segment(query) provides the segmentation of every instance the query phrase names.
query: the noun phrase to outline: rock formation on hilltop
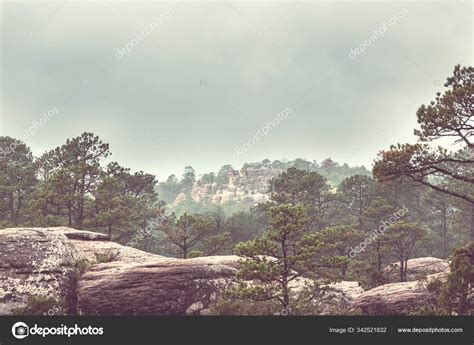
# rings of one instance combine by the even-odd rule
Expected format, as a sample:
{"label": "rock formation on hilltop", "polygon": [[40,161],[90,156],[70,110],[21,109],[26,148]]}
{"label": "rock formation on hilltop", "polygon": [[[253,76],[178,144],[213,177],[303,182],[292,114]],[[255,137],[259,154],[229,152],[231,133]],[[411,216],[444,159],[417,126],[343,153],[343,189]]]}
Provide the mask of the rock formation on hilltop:
{"label": "rock formation on hilltop", "polygon": [[280,160],[271,161],[267,159],[260,162],[245,163],[240,170],[235,169],[228,165],[223,166],[217,174],[211,173],[196,177],[192,167],[188,167],[191,174],[184,184],[172,174],[166,182],[159,183],[158,191],[166,202],[176,206],[187,200],[199,203],[223,204],[231,202],[237,202],[258,203],[267,200],[267,194],[268,184],[271,179],[279,175],[288,168],[292,167],[302,170],[317,172],[327,179],[330,185],[334,187],[338,186],[344,178],[358,174],[362,175],[371,176],[371,172],[364,167],[351,167],[346,164],[340,165],[329,158],[319,164],[315,161],[309,161],[298,158],[292,161]]}
{"label": "rock formation on hilltop", "polygon": [[[259,168],[247,167],[249,168],[243,168],[239,171],[235,170],[228,170],[226,183],[217,183],[219,182],[206,183],[200,178],[194,183],[190,194],[191,199],[197,202],[203,202],[217,204],[222,204],[234,201],[242,202],[246,199],[255,203],[266,201],[268,197],[266,193],[270,179],[279,175],[284,170],[278,169],[273,169],[265,167]],[[185,193],[179,193],[173,204],[176,205],[187,199]]]}

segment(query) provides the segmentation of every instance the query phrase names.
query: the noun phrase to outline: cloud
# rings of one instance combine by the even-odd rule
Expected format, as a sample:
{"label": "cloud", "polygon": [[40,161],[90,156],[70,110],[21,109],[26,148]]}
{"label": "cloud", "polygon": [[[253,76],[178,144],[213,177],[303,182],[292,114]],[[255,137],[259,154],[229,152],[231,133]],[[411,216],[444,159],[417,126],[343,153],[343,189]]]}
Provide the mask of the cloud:
{"label": "cloud", "polygon": [[[416,125],[415,110],[422,103],[429,102],[457,62],[467,64],[472,62],[470,3],[425,3],[323,2],[247,2],[147,2],[143,3],[65,2],[52,4],[2,3],[2,84],[1,107],[2,135],[19,136],[32,121],[55,105],[63,110],[62,115],[40,130],[28,143],[37,155],[45,148],[52,148],[83,131],[93,131],[111,144],[114,159],[125,165],[159,174],[161,179],[169,173],[179,173],[184,165],[192,164],[199,172],[217,169],[221,164],[231,163],[236,165],[253,160],[303,157],[320,160],[329,157],[354,164],[370,164],[377,151],[395,142],[412,140],[412,128]],[[294,114],[240,160],[232,157],[233,148],[248,138],[270,118],[286,107],[292,107]],[[385,20],[404,7],[408,9],[407,15],[355,61],[348,59],[349,49],[360,43]],[[174,10],[173,15],[122,59],[115,59],[116,50],[131,40],[145,25],[170,8]],[[443,29],[433,30],[442,21]]]}

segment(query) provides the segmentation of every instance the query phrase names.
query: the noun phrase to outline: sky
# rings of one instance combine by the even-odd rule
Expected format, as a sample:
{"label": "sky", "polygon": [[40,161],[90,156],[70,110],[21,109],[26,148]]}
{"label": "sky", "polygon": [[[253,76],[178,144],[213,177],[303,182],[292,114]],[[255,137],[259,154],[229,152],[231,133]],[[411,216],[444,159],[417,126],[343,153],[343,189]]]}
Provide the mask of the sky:
{"label": "sky", "polygon": [[413,130],[416,126],[416,108],[434,99],[456,64],[472,65],[473,13],[471,2],[453,1],[435,2],[418,1],[400,2],[321,1],[209,2],[193,1],[171,2],[146,1],[137,3],[112,1],[0,2],[0,134],[24,140],[37,156],[86,131],[94,133],[110,145],[113,160],[135,171],[140,170],[155,174],[161,182],[170,174],[180,175],[185,165],[192,165],[199,174],[217,170],[226,163],[238,168],[245,162],[302,158],[319,161],[329,157],[339,162],[370,167],[378,152],[397,142],[414,142]]}

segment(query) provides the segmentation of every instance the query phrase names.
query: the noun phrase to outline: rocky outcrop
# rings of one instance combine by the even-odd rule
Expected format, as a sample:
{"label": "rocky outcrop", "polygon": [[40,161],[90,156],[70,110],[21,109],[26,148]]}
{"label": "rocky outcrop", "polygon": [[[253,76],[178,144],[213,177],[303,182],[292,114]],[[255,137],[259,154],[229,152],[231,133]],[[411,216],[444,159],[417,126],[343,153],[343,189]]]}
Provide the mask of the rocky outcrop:
{"label": "rocky outcrop", "polygon": [[217,291],[222,290],[232,282],[236,273],[237,257],[235,261],[226,257],[209,257],[192,259],[164,259],[152,260],[142,263],[122,262],[94,265],[82,276],[78,286],[78,301],[77,308],[80,315],[195,315],[205,311],[211,301],[216,297]]}
{"label": "rocky outcrop", "polygon": [[[407,265],[407,281],[414,281],[425,278],[429,275],[445,271],[449,269],[449,262],[438,258],[430,257],[423,257],[421,258],[416,258],[408,260]],[[398,261],[387,266],[383,270],[389,282],[396,282],[400,280],[400,275],[399,270],[400,266]]]}
{"label": "rocky outcrop", "polygon": [[186,194],[182,192],[178,194],[173,203],[173,206],[177,206],[178,205],[184,201],[187,200]]}
{"label": "rocky outcrop", "polygon": [[51,299],[62,305],[69,305],[74,299],[73,291],[79,270],[77,263],[86,258],[63,233],[55,231],[46,231],[42,229],[28,228],[30,229],[8,229],[0,230],[0,315],[13,314],[26,307],[35,298]]}
{"label": "rocky outcrop", "polygon": [[[222,256],[202,257],[186,260],[162,257],[108,241],[107,235],[61,227],[53,228],[17,228],[0,230],[0,315],[10,315],[29,306],[31,298],[50,298],[67,307],[64,312],[85,315],[206,315],[211,303],[221,291],[234,282],[240,258],[236,256]],[[322,283],[308,301],[313,309],[323,314],[343,313],[357,310],[370,315],[390,314],[403,315],[410,314],[421,306],[435,303],[435,297],[427,290],[427,284],[435,278],[445,279],[448,271],[444,270],[417,281],[388,284],[364,292],[357,282]],[[410,260],[419,264],[416,274],[441,270],[445,265],[432,257]],[[301,278],[292,287],[296,293],[301,293],[314,282]],[[111,253],[110,260],[99,260]],[[427,266],[423,263],[430,262],[439,264]]]}
{"label": "rocky outcrop", "polygon": [[[227,181],[220,184],[216,182],[210,183],[204,183],[201,178],[198,178],[193,185],[190,195],[191,199],[197,202],[208,202],[216,204],[224,204],[230,202],[240,202],[247,200],[256,203],[268,200],[267,190],[270,179],[279,175],[284,170],[280,169],[274,169],[266,167],[258,168],[247,167],[240,170],[229,170],[227,173]],[[174,207],[188,199],[184,193],[180,193],[173,202]]]}
{"label": "rocky outcrop", "polygon": [[435,306],[437,302],[437,298],[427,287],[429,283],[436,279],[445,280],[450,271],[446,270],[432,275],[428,275],[426,279],[422,279],[417,281],[394,283],[383,285],[364,292],[354,299],[351,305],[351,310],[360,310],[363,314],[370,315],[408,315],[413,313],[423,306]]}
{"label": "rocky outcrop", "polygon": [[[50,228],[27,228],[28,230],[43,231],[56,234],[63,235],[72,242],[74,246],[83,256],[82,258],[87,260],[91,264],[97,263],[97,255],[114,254],[115,260],[120,261],[138,261],[146,259],[159,258],[164,258],[161,256],[145,252],[134,248],[130,246],[124,246],[114,242],[111,242],[108,235],[91,231],[77,230],[66,227],[52,227]],[[23,230],[18,228],[13,228],[5,230],[12,230],[10,231]]]}
{"label": "rocky outcrop", "polygon": [[[108,237],[103,234],[60,227],[55,228],[16,228],[0,230],[0,315],[9,315],[25,309],[31,302],[32,298],[41,299],[50,298],[60,304],[57,311],[87,315],[174,315],[197,314],[206,309],[218,290],[222,289],[234,279],[239,260],[238,256],[206,257],[185,260],[162,257],[108,241]],[[112,254],[113,262],[101,263],[97,259],[106,254]]]}

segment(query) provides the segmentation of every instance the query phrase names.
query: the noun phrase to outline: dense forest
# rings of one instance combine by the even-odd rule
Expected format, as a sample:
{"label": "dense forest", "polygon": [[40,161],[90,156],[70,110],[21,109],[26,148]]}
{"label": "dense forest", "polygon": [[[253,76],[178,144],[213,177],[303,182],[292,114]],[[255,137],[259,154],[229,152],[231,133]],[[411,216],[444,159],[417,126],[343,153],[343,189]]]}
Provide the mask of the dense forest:
{"label": "dense forest", "polygon": [[[134,172],[116,162],[110,162],[111,151],[108,144],[92,133],[84,133],[35,158],[27,144],[10,137],[0,137],[4,155],[0,162],[0,224],[2,228],[23,226],[38,227],[66,226],[106,233],[114,241],[153,253],[184,258],[235,253],[247,259],[240,276],[246,281],[258,278],[263,284],[257,287],[243,283],[229,292],[229,296],[262,301],[275,300],[285,308],[291,306],[288,284],[298,277],[308,275],[331,280],[341,279],[358,281],[365,287],[373,287],[386,283],[382,268],[393,262],[400,262],[399,281],[406,281],[406,261],[412,258],[426,256],[450,258],[454,250],[474,241],[474,75],[474,68],[456,66],[452,76],[447,79],[444,92],[439,92],[430,104],[420,106],[416,114],[419,126],[414,130],[418,140],[415,144],[397,144],[378,153],[371,173],[363,167],[350,167],[327,159],[319,163],[302,159],[248,163],[238,170],[227,164],[216,173],[208,173],[198,177],[191,166],[186,167],[180,179],[173,175],[159,184],[154,175],[142,171]],[[211,194],[221,190],[223,196],[234,182],[234,189],[244,186],[243,197],[226,203],[194,196],[207,184]],[[262,179],[249,182],[248,169],[257,172]],[[438,147],[438,138],[451,140],[451,144]],[[265,196],[258,200],[250,196],[259,192]],[[181,202],[175,201],[179,195],[183,196]]]}

